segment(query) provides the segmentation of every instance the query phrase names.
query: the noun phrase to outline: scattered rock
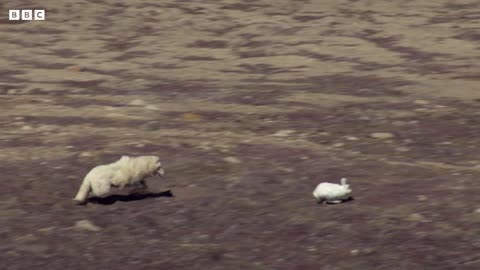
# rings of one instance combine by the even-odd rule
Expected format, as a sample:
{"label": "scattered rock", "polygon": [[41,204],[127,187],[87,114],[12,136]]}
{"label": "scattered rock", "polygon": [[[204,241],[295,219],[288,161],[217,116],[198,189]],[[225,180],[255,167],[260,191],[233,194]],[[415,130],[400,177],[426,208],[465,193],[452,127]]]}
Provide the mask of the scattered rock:
{"label": "scattered rock", "polygon": [[406,152],[410,151],[410,148],[402,146],[395,148],[395,151],[400,152]]}
{"label": "scattered rock", "polygon": [[357,249],[354,249],[350,251],[350,254],[353,255],[357,255],[361,252]]}
{"label": "scattered rock", "polygon": [[359,117],[359,120],[364,121],[369,121],[372,119],[370,117],[366,116],[363,116]]}
{"label": "scattered rock", "polygon": [[94,155],[92,153],[88,152],[83,152],[78,156],[83,157],[91,157]]}
{"label": "scattered rock", "polygon": [[452,142],[445,141],[445,142],[438,143],[441,145],[452,145]]}
{"label": "scattered rock", "polygon": [[143,100],[139,99],[134,99],[136,100],[132,100],[129,104],[129,105],[134,106],[145,106],[146,104]]}
{"label": "scattered rock", "polygon": [[395,137],[396,136],[392,133],[386,132],[377,132],[379,133],[374,133],[370,134],[371,137],[377,139],[387,139]]}
{"label": "scattered rock", "polygon": [[17,93],[17,90],[13,89],[9,89],[7,92],[8,95],[13,95]]}
{"label": "scattered rock", "polygon": [[147,122],[147,123],[143,125],[143,128],[148,131],[152,131],[160,129],[162,125],[161,124],[160,122],[154,121],[150,121],[152,122]]}
{"label": "scattered rock", "polygon": [[422,214],[418,213],[414,213],[410,215],[407,218],[407,220],[411,221],[420,222],[426,222],[427,220]]}
{"label": "scattered rock", "polygon": [[430,110],[431,109],[423,108],[416,108],[415,111],[420,112],[429,112]]}
{"label": "scattered rock", "polygon": [[38,240],[38,238],[32,234],[29,234],[15,238],[15,241],[19,243],[28,243],[33,242],[37,240]]}
{"label": "scattered rock", "polygon": [[103,109],[107,111],[112,111],[117,110],[117,108],[112,106],[104,106],[104,108]]}
{"label": "scattered rock", "polygon": [[152,110],[159,110],[159,108],[157,106],[153,105],[147,105],[146,104],[145,109]]}
{"label": "scattered rock", "polygon": [[425,100],[414,100],[414,104],[421,105],[426,105],[430,104],[430,102]]}
{"label": "scattered rock", "polygon": [[361,251],[365,254],[370,254],[375,252],[376,251],[372,248],[365,248]]}
{"label": "scattered rock", "polygon": [[479,214],[480,214],[480,208],[479,208],[475,210],[474,213]]}
{"label": "scattered rock", "polygon": [[77,221],[74,226],[75,229],[91,231],[95,231],[93,232],[99,231],[102,229],[94,224],[88,220],[79,220],[81,221]]}
{"label": "scattered rock", "polygon": [[295,170],[291,168],[280,168],[280,170],[285,172],[290,173],[294,172]]}
{"label": "scattered rock", "polygon": [[400,126],[405,126],[409,124],[407,123],[409,122],[396,120],[392,122],[392,125],[402,127]]}
{"label": "scattered rock", "polygon": [[229,163],[236,164],[242,163],[241,162],[241,160],[235,157],[231,156],[229,157],[225,157],[224,160],[225,161]]}
{"label": "scattered rock", "polygon": [[27,125],[23,126],[22,125],[21,130],[30,130],[33,128],[31,126]]}
{"label": "scattered rock", "polygon": [[344,145],[344,143],[338,142],[340,143],[336,143],[331,146],[338,148],[339,147],[343,147]]}
{"label": "scattered rock", "polygon": [[360,139],[359,138],[352,136],[348,136],[347,135],[346,140],[352,141],[356,141]]}
{"label": "scattered rock", "polygon": [[417,200],[421,201],[425,201],[429,198],[425,195],[418,195],[417,198]]}
{"label": "scattered rock", "polygon": [[57,228],[54,226],[50,226],[52,227],[47,227],[38,229],[39,232],[48,233],[53,231]]}
{"label": "scattered rock", "polygon": [[273,136],[276,137],[286,137],[296,132],[293,130],[280,130],[275,133],[271,135]]}
{"label": "scattered rock", "polygon": [[182,116],[183,119],[192,121],[196,121],[201,120],[202,116],[198,114],[194,113],[184,113]]}

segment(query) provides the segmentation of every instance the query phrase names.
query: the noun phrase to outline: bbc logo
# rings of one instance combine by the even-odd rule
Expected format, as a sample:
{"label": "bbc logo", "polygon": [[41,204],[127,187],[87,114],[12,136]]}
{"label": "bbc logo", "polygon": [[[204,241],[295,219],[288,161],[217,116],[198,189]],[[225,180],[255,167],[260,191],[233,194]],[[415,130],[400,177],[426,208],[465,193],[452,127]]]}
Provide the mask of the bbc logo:
{"label": "bbc logo", "polygon": [[9,10],[9,20],[45,20],[45,10]]}

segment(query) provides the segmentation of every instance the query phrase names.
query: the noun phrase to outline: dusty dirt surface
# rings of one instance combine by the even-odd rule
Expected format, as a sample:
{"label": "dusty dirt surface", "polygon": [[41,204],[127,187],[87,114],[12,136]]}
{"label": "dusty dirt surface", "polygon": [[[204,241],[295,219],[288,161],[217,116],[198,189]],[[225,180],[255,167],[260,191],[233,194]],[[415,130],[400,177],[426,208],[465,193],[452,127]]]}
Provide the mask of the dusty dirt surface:
{"label": "dusty dirt surface", "polygon": [[[0,3],[0,160],[1,164],[0,221],[0,269],[233,269],[349,269],[480,269],[480,87],[480,3],[474,0],[392,1],[270,1],[264,0],[146,1],[45,1],[13,0]],[[80,207],[71,202],[85,174],[94,166],[114,161],[122,155],[160,155],[168,174],[165,179],[149,179],[151,195],[129,195],[127,189]],[[316,205],[311,191],[321,181],[336,181],[347,176],[354,190],[355,200],[339,205]],[[8,22],[8,9],[45,8],[47,21]]]}

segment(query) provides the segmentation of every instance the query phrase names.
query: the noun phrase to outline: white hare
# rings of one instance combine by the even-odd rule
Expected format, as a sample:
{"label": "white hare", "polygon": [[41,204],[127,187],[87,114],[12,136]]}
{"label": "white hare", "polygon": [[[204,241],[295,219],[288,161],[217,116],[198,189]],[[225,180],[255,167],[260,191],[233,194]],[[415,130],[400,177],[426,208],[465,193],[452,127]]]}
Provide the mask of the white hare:
{"label": "white hare", "polygon": [[316,199],[318,203],[340,203],[345,201],[351,199],[352,190],[347,183],[347,178],[341,178],[341,184],[327,183],[328,182],[321,183],[314,189],[313,195]]}
{"label": "white hare", "polygon": [[105,165],[101,165],[94,168],[86,175],[74,200],[76,203],[81,204],[85,203],[90,192],[95,196],[100,197],[104,196],[110,191],[111,187],[115,187],[122,188],[126,186],[135,186],[144,189],[148,188],[147,187],[145,180],[148,177],[156,175],[163,176],[165,172],[157,156],[144,156],[136,157],[122,156],[119,160],[113,163]]}

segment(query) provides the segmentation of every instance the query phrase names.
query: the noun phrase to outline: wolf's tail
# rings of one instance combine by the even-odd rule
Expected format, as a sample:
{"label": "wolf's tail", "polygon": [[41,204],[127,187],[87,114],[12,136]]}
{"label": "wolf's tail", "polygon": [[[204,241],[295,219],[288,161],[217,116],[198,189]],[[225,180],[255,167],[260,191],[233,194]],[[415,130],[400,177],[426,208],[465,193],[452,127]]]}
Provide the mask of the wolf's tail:
{"label": "wolf's tail", "polygon": [[89,193],[91,189],[91,185],[89,180],[85,179],[84,179],[77,194],[74,199],[76,201],[80,203],[81,203],[85,202]]}

